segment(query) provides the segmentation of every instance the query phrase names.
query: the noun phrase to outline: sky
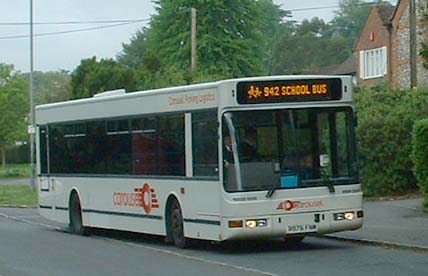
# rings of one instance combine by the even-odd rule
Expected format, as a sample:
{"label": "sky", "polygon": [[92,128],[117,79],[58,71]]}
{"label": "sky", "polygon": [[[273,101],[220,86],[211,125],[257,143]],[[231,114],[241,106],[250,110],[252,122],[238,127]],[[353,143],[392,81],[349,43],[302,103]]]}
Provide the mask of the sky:
{"label": "sky", "polygon": [[[39,24],[34,25],[34,71],[52,71],[65,70],[72,71],[79,65],[81,60],[95,56],[99,58],[115,58],[122,49],[122,43],[128,43],[134,34],[148,23],[148,19],[156,12],[152,0],[122,0],[118,1],[94,0],[33,0],[33,23],[51,23],[68,22],[73,24]],[[14,64],[16,70],[23,72],[30,72],[30,28],[28,22],[30,22],[30,0],[0,0],[0,63]],[[300,11],[292,11],[292,19],[300,21],[306,18],[312,18],[316,16],[323,19],[327,22],[333,18],[338,8],[339,0],[273,0],[285,10],[319,7],[328,7],[326,8]],[[106,23],[74,24],[78,22],[129,20],[141,20],[141,21],[130,24],[101,29],[73,32],[80,29],[97,28],[101,26],[121,24],[120,22]],[[53,33],[66,32],[61,34],[37,36],[37,34]]]}

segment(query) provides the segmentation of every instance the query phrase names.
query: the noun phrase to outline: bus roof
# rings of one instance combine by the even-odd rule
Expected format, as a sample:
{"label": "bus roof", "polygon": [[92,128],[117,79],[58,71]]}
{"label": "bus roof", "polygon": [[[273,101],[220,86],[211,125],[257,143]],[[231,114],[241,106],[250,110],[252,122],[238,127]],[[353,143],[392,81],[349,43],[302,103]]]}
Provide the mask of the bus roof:
{"label": "bus roof", "polygon": [[237,84],[241,82],[256,82],[290,80],[310,80],[335,79],[348,80],[345,82],[351,84],[351,76],[325,75],[288,75],[286,76],[271,76],[253,77],[230,79],[213,82],[156,89],[126,93],[122,90],[108,91],[104,92],[93,97],[61,102],[40,105],[36,107],[36,122],[40,124],[59,121],[80,120],[95,118],[118,117],[128,115],[146,113],[172,112],[180,110],[205,109],[218,107],[219,103],[231,103],[230,98],[220,102],[220,97],[228,98],[228,95],[221,96],[218,91],[220,86],[235,89]]}

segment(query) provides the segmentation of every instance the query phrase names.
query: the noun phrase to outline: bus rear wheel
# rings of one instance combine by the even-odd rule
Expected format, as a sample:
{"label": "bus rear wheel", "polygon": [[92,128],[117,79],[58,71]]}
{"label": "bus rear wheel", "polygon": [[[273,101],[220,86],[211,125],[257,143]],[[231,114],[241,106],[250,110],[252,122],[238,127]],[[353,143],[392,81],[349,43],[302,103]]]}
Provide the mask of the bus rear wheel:
{"label": "bus rear wheel", "polygon": [[70,200],[70,222],[69,226],[71,231],[76,234],[81,235],[88,235],[89,233],[88,228],[84,227],[82,221],[82,212],[81,207],[80,200],[77,194],[73,193]]}
{"label": "bus rear wheel", "polygon": [[169,235],[168,235],[171,239],[175,246],[182,249],[187,247],[189,243],[189,239],[184,236],[184,230],[183,217],[181,209],[179,203],[175,199],[171,204],[170,208],[169,209],[169,221],[168,225]]}

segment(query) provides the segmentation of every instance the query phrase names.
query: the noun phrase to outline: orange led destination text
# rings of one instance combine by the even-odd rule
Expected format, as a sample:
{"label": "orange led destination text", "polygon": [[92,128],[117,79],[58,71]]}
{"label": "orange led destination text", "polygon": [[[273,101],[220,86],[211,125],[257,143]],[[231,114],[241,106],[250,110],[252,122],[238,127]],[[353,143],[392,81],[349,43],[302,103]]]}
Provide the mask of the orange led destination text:
{"label": "orange led destination text", "polygon": [[326,95],[328,92],[328,84],[314,84],[310,85],[306,84],[300,85],[277,85],[258,87],[260,86],[251,85],[248,91],[248,98],[250,99],[267,98],[271,98],[293,96],[297,96],[320,95]]}

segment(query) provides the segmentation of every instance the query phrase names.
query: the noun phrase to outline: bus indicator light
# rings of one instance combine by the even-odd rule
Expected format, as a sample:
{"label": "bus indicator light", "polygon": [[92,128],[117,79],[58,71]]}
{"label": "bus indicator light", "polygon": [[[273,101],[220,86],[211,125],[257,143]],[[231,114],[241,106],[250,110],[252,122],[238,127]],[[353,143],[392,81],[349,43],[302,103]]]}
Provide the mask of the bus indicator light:
{"label": "bus indicator light", "polygon": [[228,224],[229,228],[242,228],[243,226],[243,221],[241,220],[230,220],[232,221],[228,221]]}

